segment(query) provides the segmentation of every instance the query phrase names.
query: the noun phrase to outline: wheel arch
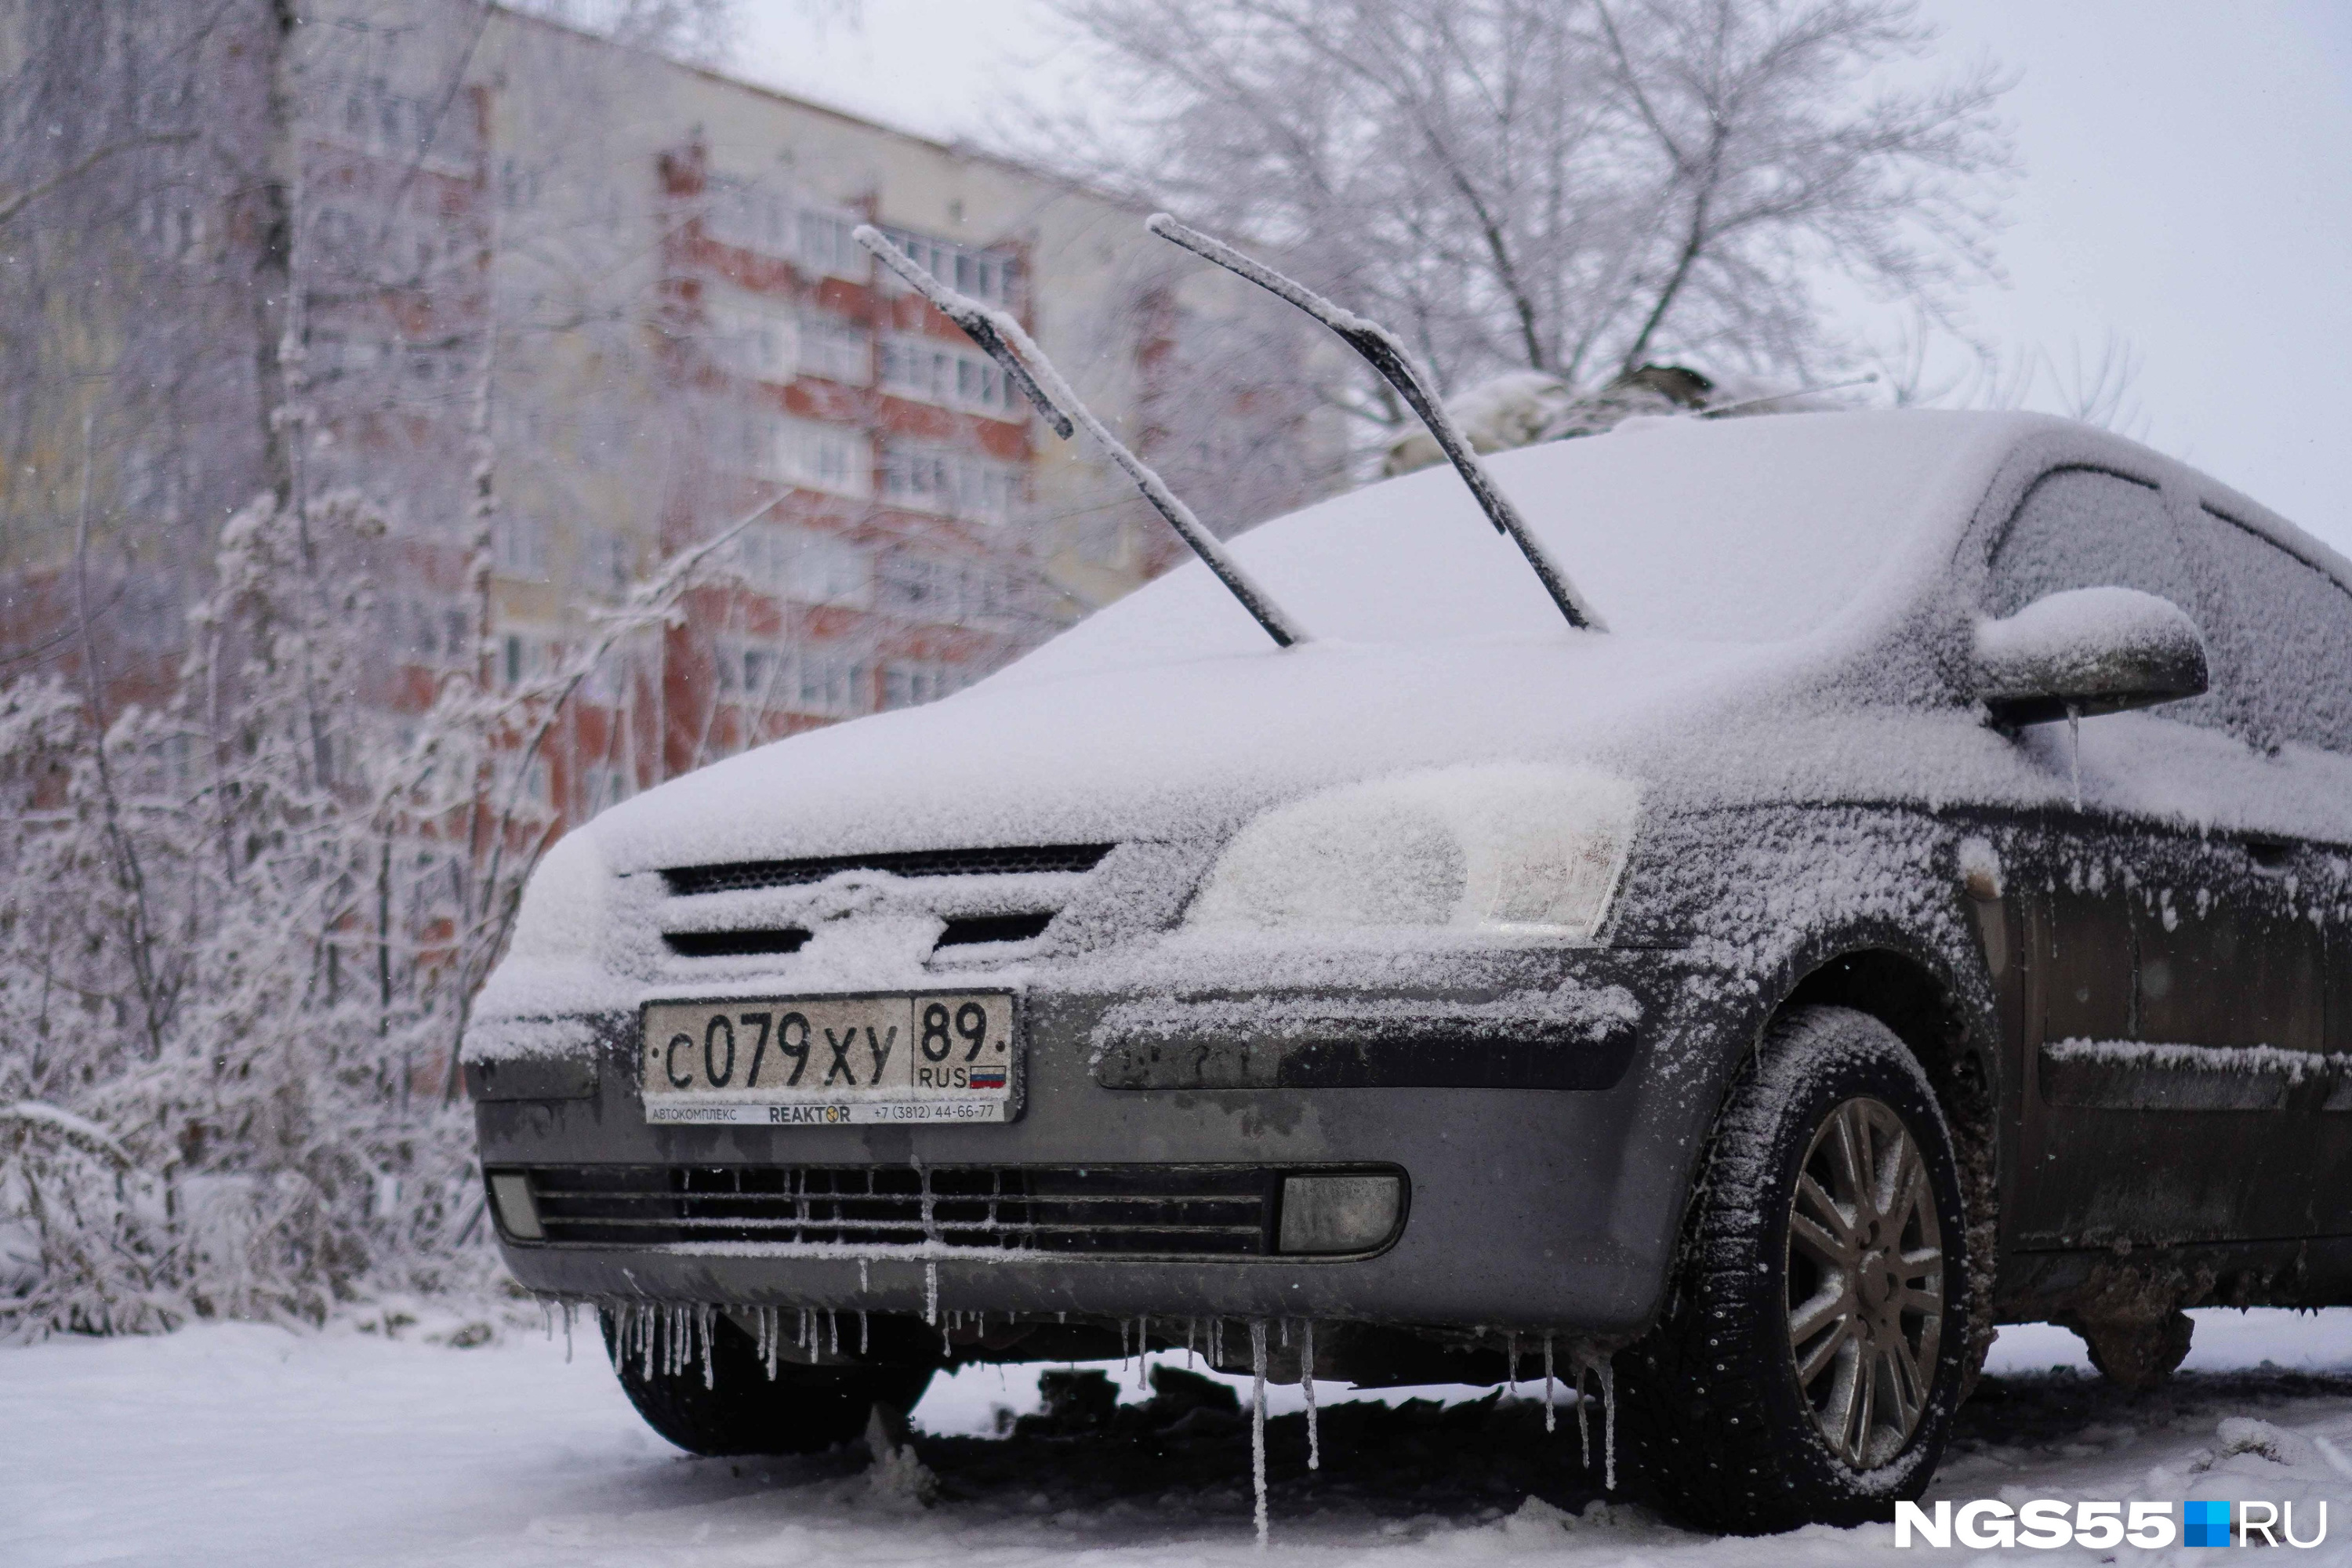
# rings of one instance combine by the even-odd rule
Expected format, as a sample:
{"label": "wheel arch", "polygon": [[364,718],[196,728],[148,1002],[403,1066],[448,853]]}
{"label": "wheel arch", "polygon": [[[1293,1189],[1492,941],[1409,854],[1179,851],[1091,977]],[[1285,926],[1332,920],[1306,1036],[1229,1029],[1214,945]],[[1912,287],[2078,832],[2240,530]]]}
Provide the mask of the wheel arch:
{"label": "wheel arch", "polygon": [[1957,970],[1926,944],[1881,932],[1861,933],[1822,953],[1789,985],[1765,1022],[1766,1031],[1787,1012],[1808,1005],[1841,1006],[1864,1014],[1885,1025],[1920,1063],[1944,1114],[1961,1175],[1968,1216],[1968,1272],[1974,1325],[1965,1387],[1972,1387],[1991,1342],[2000,1245],[1999,1180],[2002,1142],[2000,1021],[1988,987],[1974,995]]}

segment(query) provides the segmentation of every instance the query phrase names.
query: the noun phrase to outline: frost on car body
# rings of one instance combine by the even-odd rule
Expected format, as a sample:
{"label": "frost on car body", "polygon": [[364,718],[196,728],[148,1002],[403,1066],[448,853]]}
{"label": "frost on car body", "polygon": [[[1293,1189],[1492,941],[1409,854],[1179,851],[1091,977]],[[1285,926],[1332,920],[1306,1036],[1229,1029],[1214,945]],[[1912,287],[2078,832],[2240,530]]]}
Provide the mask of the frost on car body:
{"label": "frost on car body", "polygon": [[[1742,1527],[1869,1510],[1920,1485],[1997,1321],[2067,1321],[2119,1377],[2162,1376],[2185,1305],[2351,1301],[2352,997],[2352,566],[2240,495],[2123,440],[2036,416],[1906,412],[1645,424],[1490,458],[1493,479],[1612,629],[1577,631],[1448,472],[1416,472],[1265,525],[1229,550],[1315,638],[1279,649],[1202,567],[1172,573],[965,693],[748,752],[607,811],[550,854],[466,1041],[487,1169],[539,1235],[499,1208],[509,1267],[551,1297],[679,1308],[753,1369],[780,1353],[772,1310],[864,1314],[871,1349],[783,1347],[807,1372],[1111,1353],[1140,1316],[1160,1345],[1205,1340],[1246,1371],[1234,1320],[1275,1326],[1269,1376],[1297,1378],[1308,1321],[1318,1374],[1370,1383],[1501,1380],[1511,1347],[1555,1339],[1579,1370],[1612,1365],[1641,1457],[1660,1474],[1746,1461],[1644,1408],[1750,1410],[1675,1329],[1696,1270],[1751,1215],[1708,1184],[1732,1148],[1796,1239],[1748,1316],[1781,1314],[1743,1363],[1759,1419],[1821,1438],[1764,1489],[1677,1493],[1686,1510]],[[644,1007],[989,992],[1017,1001],[1020,1104],[1003,1125],[656,1125],[647,1121]],[[1781,1125],[1780,1083],[1820,1099],[1813,1122]],[[616,1330],[652,1376],[649,1316]],[[1838,1127],[1874,1145],[1839,1178]],[[1864,1190],[1901,1173],[1936,1201]],[[2202,652],[2209,689],[2185,696],[2188,653]]]}

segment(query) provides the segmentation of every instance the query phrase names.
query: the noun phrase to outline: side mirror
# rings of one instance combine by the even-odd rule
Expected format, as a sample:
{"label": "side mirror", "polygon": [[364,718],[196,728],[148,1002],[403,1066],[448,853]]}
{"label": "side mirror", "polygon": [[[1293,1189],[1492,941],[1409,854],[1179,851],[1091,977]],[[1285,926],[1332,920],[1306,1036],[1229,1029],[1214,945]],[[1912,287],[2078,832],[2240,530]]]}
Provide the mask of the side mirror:
{"label": "side mirror", "polygon": [[1975,636],[1976,692],[2000,723],[2020,725],[2137,709],[2200,695],[2209,688],[2209,663],[2202,633],[2185,611],[2164,598],[2116,585],[2052,593],[2004,619],[1979,621]]}

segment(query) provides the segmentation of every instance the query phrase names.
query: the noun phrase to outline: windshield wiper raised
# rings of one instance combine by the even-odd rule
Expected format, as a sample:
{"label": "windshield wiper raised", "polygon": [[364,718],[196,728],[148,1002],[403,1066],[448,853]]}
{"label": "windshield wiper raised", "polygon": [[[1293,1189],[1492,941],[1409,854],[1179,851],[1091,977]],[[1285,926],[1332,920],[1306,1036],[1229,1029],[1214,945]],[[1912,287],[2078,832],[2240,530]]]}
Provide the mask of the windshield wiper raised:
{"label": "windshield wiper raised", "polygon": [[1153,215],[1146,225],[1151,232],[1247,279],[1317,319],[1354,348],[1401,395],[1421,418],[1495,526],[1517,545],[1571,627],[1606,631],[1604,623],[1543,547],[1487,473],[1469,444],[1412,363],[1402,342],[1384,327],[1339,307],[1288,278],[1163,214]]}
{"label": "windshield wiper raised", "polygon": [[853,234],[856,241],[906,280],[999,363],[1061,438],[1069,439],[1080,426],[1137,485],[1145,497],[1279,647],[1307,641],[1306,634],[1255,582],[1153,469],[1140,460],[1092,414],[1013,318],[948,288],[873,226],[860,225]]}

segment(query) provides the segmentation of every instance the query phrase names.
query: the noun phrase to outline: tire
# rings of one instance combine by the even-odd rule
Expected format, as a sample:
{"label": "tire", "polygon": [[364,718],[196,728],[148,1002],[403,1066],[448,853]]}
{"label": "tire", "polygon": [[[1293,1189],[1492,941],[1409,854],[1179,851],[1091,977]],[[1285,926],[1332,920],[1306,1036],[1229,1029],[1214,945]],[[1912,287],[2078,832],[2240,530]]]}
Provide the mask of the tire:
{"label": "tire", "polygon": [[771,1382],[754,1340],[721,1313],[711,1320],[710,1380],[706,1385],[700,1334],[692,1335],[692,1353],[677,1373],[667,1369],[667,1331],[657,1334],[649,1374],[642,1341],[633,1341],[626,1354],[614,1313],[600,1314],[604,1342],[621,1384],[633,1405],[654,1430],[680,1448],[703,1457],[815,1453],[862,1435],[877,1403],[901,1417],[917,1403],[932,1377],[933,1366],[858,1363],[814,1367],[782,1362]]}
{"label": "tire", "polygon": [[[1787,1013],[1737,1073],[1708,1143],[1661,1319],[1648,1336],[1617,1359],[1638,1467],[1668,1510],[1702,1527],[1745,1534],[1892,1518],[1894,1501],[1920,1495],[1941,1455],[1962,1390],[1969,1334],[1966,1214],[1949,1132],[1926,1076],[1898,1037],[1875,1018],[1846,1008],[1813,1006]],[[1868,1152],[1861,1162],[1840,1158],[1856,1145]]]}

